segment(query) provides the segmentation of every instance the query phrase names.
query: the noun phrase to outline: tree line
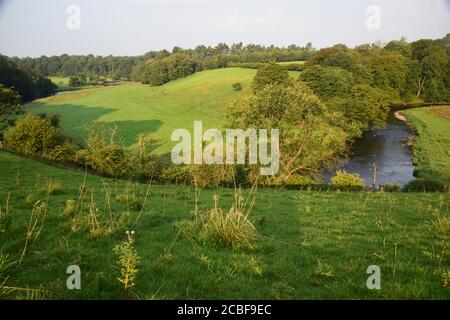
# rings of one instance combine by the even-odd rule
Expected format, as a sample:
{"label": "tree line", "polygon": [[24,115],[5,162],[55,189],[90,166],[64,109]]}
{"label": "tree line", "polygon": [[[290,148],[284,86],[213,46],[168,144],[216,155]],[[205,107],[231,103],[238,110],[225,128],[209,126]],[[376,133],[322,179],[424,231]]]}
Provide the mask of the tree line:
{"label": "tree line", "polygon": [[214,47],[201,45],[193,49],[183,49],[175,46],[171,52],[167,50],[150,51],[140,56],[111,56],[77,55],[43,56],[36,58],[23,58],[13,57],[9,58],[9,62],[29,75],[46,77],[53,76],[69,77],[73,76],[91,79],[102,77],[117,80],[121,79],[139,81],[156,85],[161,84],[173,79],[191,74],[192,72],[225,67],[233,63],[251,63],[284,62],[308,59],[314,51],[310,42],[304,47],[293,45],[281,48],[274,46],[263,46],[251,44],[247,45],[240,43],[229,46],[223,42]]}

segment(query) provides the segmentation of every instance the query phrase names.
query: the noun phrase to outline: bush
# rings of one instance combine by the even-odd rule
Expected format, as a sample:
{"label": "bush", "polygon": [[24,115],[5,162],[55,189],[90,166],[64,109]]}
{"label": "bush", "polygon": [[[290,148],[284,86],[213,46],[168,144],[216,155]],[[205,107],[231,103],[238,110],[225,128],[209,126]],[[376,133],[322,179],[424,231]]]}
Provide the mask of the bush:
{"label": "bush", "polygon": [[242,91],[243,89],[242,84],[239,82],[234,83],[232,85],[232,89],[233,87],[234,91]]}
{"label": "bush", "polygon": [[94,170],[99,174],[114,177],[124,177],[129,175],[134,169],[134,163],[129,151],[124,148],[119,146],[114,142],[115,136],[115,128],[111,129],[109,136],[107,134],[105,127],[102,127],[98,133],[94,128],[89,129],[86,149],[77,150],[75,157],[75,161],[79,164],[89,167]]}
{"label": "bush", "polygon": [[418,178],[410,182],[401,189],[405,192],[444,192],[448,190],[450,186],[450,184],[447,182],[437,179],[422,178]]}
{"label": "bush", "polygon": [[212,165],[204,164],[199,165],[193,165],[190,167],[192,172],[192,180],[194,185],[200,188],[209,187],[216,187],[220,185],[233,185],[235,170],[234,166],[229,165],[217,164],[210,164]]}
{"label": "bush", "polygon": [[301,190],[310,188],[315,189],[319,188],[321,186],[320,182],[311,178],[307,176],[296,175],[292,175],[285,183],[287,188],[290,189],[301,189]]}
{"label": "bush", "polygon": [[61,115],[57,113],[55,114],[54,114],[50,117],[50,121],[49,119],[51,125],[56,128],[58,127],[61,120]]}
{"label": "bush", "polygon": [[331,184],[334,188],[342,190],[360,190],[364,189],[365,185],[364,181],[358,174],[354,174],[348,173],[344,170],[338,170],[335,175],[331,180]]}
{"label": "bush", "polygon": [[86,150],[78,150],[75,158],[77,162],[88,166],[100,174],[115,177],[124,177],[130,173],[132,164],[129,161],[130,158],[126,150],[115,145],[107,145],[102,147]]}
{"label": "bush", "polygon": [[46,157],[46,155],[50,154],[55,148],[63,143],[63,137],[59,134],[57,129],[50,125],[48,121],[39,116],[29,114],[15,122],[15,126],[8,129],[4,135],[4,143],[6,147],[22,153]]}
{"label": "bush", "polygon": [[176,165],[170,165],[162,170],[160,178],[162,182],[166,183],[183,184],[190,184],[192,181],[192,173],[189,167],[188,166]]}

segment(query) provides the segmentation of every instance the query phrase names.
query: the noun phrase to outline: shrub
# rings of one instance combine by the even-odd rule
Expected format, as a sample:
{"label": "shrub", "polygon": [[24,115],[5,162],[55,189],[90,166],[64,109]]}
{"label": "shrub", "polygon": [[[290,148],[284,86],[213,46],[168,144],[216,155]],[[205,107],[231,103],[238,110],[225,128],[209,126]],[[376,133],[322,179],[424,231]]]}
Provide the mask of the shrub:
{"label": "shrub", "polygon": [[404,186],[402,190],[406,192],[445,192],[449,187],[449,183],[447,183],[441,180],[435,179],[422,178],[418,178],[418,179],[413,180],[406,185]]}
{"label": "shrub", "polygon": [[338,170],[335,175],[331,180],[331,185],[337,189],[344,190],[361,190],[363,189],[365,185],[364,181],[358,174],[354,174],[348,173],[344,170]]}
{"label": "shrub", "polygon": [[233,87],[234,91],[242,91],[243,89],[242,84],[239,82],[234,83],[232,85],[232,89]]}
{"label": "shrub", "polygon": [[213,165],[204,164],[199,165],[192,165],[191,167],[194,185],[200,188],[209,187],[216,187],[218,186],[227,179],[227,175],[230,173],[224,165],[212,164]]}
{"label": "shrub", "polygon": [[396,183],[394,184],[390,184],[380,185],[379,188],[380,191],[389,192],[396,192],[400,191],[400,185]]}
{"label": "shrub", "polygon": [[165,183],[184,184],[190,184],[192,181],[192,173],[189,167],[188,166],[178,165],[171,165],[162,170],[160,180]]}
{"label": "shrub", "polygon": [[61,120],[61,115],[57,113],[55,114],[53,114],[50,118],[50,123],[53,127],[57,128],[58,127]]}
{"label": "shrub", "polygon": [[296,175],[292,175],[285,183],[288,188],[305,189],[315,187],[315,188],[319,186],[319,182],[307,176]]}
{"label": "shrub", "polygon": [[60,136],[57,129],[50,125],[48,121],[39,116],[29,114],[15,122],[15,126],[7,130],[4,135],[4,143],[6,147],[22,153],[41,156],[51,152],[58,145],[62,144],[63,140],[62,136]]}
{"label": "shrub", "polygon": [[112,128],[108,138],[107,136],[106,129],[104,127],[98,132],[93,128],[89,129],[86,149],[78,150],[75,156],[75,161],[80,164],[90,167],[98,173],[104,175],[115,177],[123,177],[129,175],[134,167],[133,160],[128,150],[115,144],[114,140],[115,136],[115,128]]}
{"label": "shrub", "polygon": [[133,177],[137,180],[141,182],[155,181],[160,180],[164,169],[169,167],[172,163],[171,164],[170,159],[164,156],[158,155],[146,154],[141,156],[137,155],[134,156],[132,162],[136,164],[136,167],[133,173]]}

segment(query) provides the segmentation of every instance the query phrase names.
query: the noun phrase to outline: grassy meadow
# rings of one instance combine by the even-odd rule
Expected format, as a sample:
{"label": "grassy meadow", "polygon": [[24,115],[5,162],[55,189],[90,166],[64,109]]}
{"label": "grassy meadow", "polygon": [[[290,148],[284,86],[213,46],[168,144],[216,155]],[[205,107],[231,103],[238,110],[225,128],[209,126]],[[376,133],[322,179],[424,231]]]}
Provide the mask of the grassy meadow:
{"label": "grassy meadow", "polygon": [[26,110],[35,113],[62,114],[61,126],[64,132],[73,137],[84,139],[87,133],[86,128],[91,122],[102,123],[114,123],[118,128],[118,134],[124,138],[124,144],[131,147],[137,143],[138,134],[148,134],[151,138],[159,140],[155,153],[169,152],[172,146],[170,139],[172,131],[178,128],[185,128],[192,129],[195,120],[202,120],[204,127],[219,128],[223,125],[223,112],[227,104],[240,93],[233,90],[232,83],[241,82],[245,91],[249,89],[256,70],[237,68],[227,68],[196,73],[186,78],[176,80],[159,87],[151,87],[136,83],[124,84],[119,86],[95,88],[80,90],[33,101],[26,105]]}
{"label": "grassy meadow", "polygon": [[[197,198],[194,188],[179,186],[150,186],[86,175],[82,172],[58,168],[0,151],[0,167],[4,169],[0,177],[0,285],[0,298],[47,299],[115,299],[122,298],[145,299],[380,299],[449,299],[450,264],[449,231],[449,193],[318,192],[265,189],[242,192],[243,199],[254,199],[254,205],[248,217],[255,227],[256,238],[250,245],[226,246],[212,238],[204,236],[203,228],[194,214],[196,203],[201,212],[214,208],[214,194],[220,207],[227,211],[234,202],[235,190],[223,188],[202,190]],[[125,230],[135,231],[133,247],[140,258],[135,286],[126,291],[117,279],[120,275],[119,256],[112,249],[127,238]],[[366,286],[366,270],[371,264],[381,267],[381,290],[368,290]],[[67,267],[74,264],[81,266],[81,290],[66,289]]]}
{"label": "grassy meadow", "polygon": [[[62,115],[61,127],[69,136],[84,139],[87,133],[86,127],[92,122],[109,124],[114,123],[118,129],[118,135],[122,137],[126,146],[136,146],[138,134],[146,134],[151,138],[157,140],[157,146],[154,152],[159,153],[170,152],[173,144],[170,140],[171,132],[178,128],[186,128],[192,130],[194,121],[199,120],[203,121],[204,128],[221,128],[223,124],[223,113],[228,103],[241,92],[233,91],[232,84],[238,82],[242,82],[243,92],[249,89],[257,70],[238,68],[225,68],[196,73],[188,77],[176,80],[159,87],[152,87],[136,83],[124,84],[112,87],[93,88],[71,92],[34,101],[26,105],[26,111],[37,113],[46,113],[50,115],[57,113]],[[298,78],[298,72],[290,72],[291,77]]]}
{"label": "grassy meadow", "polygon": [[417,133],[417,138],[413,145],[414,160],[418,176],[422,178],[443,179],[450,182],[450,106],[439,106],[435,107],[430,107],[411,109],[401,112],[406,116],[408,120],[414,127]]}
{"label": "grassy meadow", "polygon": [[63,77],[53,76],[48,78],[57,85],[59,91],[68,90],[72,88],[69,83],[70,78],[68,77]]}

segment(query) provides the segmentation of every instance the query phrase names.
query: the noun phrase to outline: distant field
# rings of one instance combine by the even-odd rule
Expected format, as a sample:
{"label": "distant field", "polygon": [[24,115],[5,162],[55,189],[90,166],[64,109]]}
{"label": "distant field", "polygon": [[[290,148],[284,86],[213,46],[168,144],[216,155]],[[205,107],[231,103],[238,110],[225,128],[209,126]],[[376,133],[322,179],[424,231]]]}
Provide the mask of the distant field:
{"label": "distant field", "polygon": [[283,65],[295,64],[299,64],[301,65],[306,63],[306,61],[290,61],[288,62],[278,62],[278,64]]}
{"label": "distant field", "polygon": [[[12,266],[0,268],[0,298],[15,299],[29,295],[19,290],[4,294],[2,286],[38,289],[42,291],[38,298],[57,299],[325,299],[450,299],[450,291],[444,284],[450,273],[450,249],[448,244],[449,194],[429,193],[339,192],[322,192],[258,189],[255,194],[255,206],[249,216],[260,238],[252,248],[223,246],[202,238],[198,230],[192,228],[195,191],[189,186],[150,186],[97,177],[70,170],[57,168],[0,151],[0,213],[0,258],[8,257],[6,261],[14,262]],[[134,245],[141,260],[133,295],[126,295],[117,279],[120,274],[117,265],[118,256],[111,250],[125,238],[124,230],[135,230]],[[213,208],[213,194],[219,195],[219,207],[228,210],[233,203],[234,189],[219,188],[201,191],[199,205],[201,209]],[[37,224],[32,241],[28,242],[22,263],[18,264],[25,246],[32,205],[36,200],[37,204],[48,203],[47,215],[34,211]],[[92,233],[89,215],[92,207],[96,207],[101,230],[106,233],[108,220],[121,221],[118,230],[98,236]],[[82,273],[82,290],[66,290],[67,267],[74,264],[80,266]],[[378,265],[381,271],[381,290],[369,290],[366,286],[369,265]],[[87,191],[84,201],[78,200],[82,212],[67,214],[67,200],[76,201],[85,187]],[[51,181],[60,183],[58,191],[48,196],[46,191]],[[128,196],[144,207],[127,204],[123,197]],[[6,233],[1,231],[6,218],[10,218]]]}
{"label": "distant field", "polygon": [[[26,105],[26,110],[35,113],[62,114],[61,126],[66,133],[74,137],[83,138],[86,134],[85,127],[93,122],[100,123],[115,123],[118,127],[118,134],[123,136],[125,145],[132,146],[136,143],[138,134],[148,133],[152,138],[158,139],[160,144],[154,152],[161,153],[168,152],[171,148],[170,137],[173,130],[179,128],[192,128],[194,120],[202,120],[205,127],[216,127],[220,128],[223,124],[223,113],[227,104],[240,93],[233,90],[232,83],[241,82],[245,90],[249,89],[256,70],[239,68],[227,68],[196,73],[186,78],[172,81],[160,87],[152,87],[145,85],[133,83],[112,87],[86,89],[34,101]],[[291,72],[292,76],[296,77],[299,73]]]}
{"label": "distant field", "polygon": [[450,106],[440,106],[438,107],[429,107],[414,109],[410,109],[402,112],[414,126],[418,134],[417,139],[413,147],[415,164],[420,178],[434,178],[450,180]]}
{"label": "distant field", "polygon": [[70,77],[59,77],[53,76],[48,78],[57,85],[59,90],[67,90],[71,88],[69,84]]}

